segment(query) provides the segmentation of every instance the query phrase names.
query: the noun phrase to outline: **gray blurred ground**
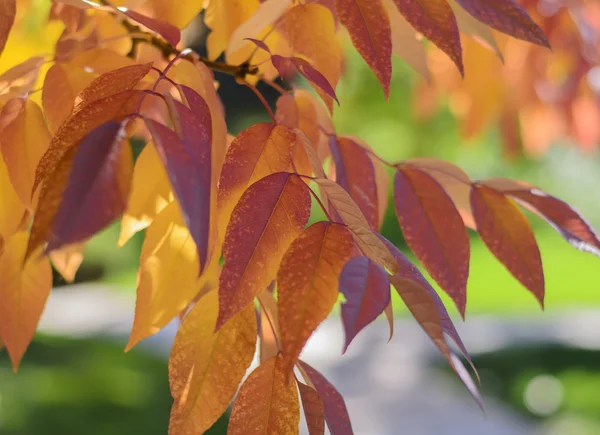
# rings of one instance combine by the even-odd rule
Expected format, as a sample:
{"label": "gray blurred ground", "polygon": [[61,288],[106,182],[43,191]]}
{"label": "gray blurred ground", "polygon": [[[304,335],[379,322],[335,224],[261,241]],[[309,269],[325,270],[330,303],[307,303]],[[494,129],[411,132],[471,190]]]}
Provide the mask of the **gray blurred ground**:
{"label": "gray blurred ground", "polygon": [[[384,318],[380,319],[360,333],[350,346],[346,354],[342,356],[343,331],[339,319],[332,316],[322,325],[309,342],[302,357],[321,372],[335,385],[345,398],[356,434],[365,435],[548,435],[545,431],[490,397],[484,397],[486,408],[485,418],[465,388],[445,374],[432,368],[430,362],[439,361],[439,355],[417,324],[410,318],[396,320],[395,334],[391,342],[387,344],[388,326]],[[546,341],[596,349],[600,348],[600,315],[595,312],[583,313],[545,314],[532,319],[512,318],[472,317],[465,323],[457,320],[456,325],[467,348],[473,354],[500,349],[511,344]],[[72,285],[52,293],[40,325],[41,330],[48,333],[74,337],[108,336],[125,345],[132,324],[134,308],[134,299],[99,285]],[[140,347],[167,357],[178,325],[173,323],[156,335],[140,343]]]}

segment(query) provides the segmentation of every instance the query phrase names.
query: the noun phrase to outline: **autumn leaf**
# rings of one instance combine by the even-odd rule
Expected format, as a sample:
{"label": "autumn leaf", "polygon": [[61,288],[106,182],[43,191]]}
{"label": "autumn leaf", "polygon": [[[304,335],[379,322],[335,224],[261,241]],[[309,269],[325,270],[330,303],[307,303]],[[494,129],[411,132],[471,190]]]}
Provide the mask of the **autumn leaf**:
{"label": "autumn leaf", "polygon": [[258,123],[239,133],[232,143],[227,152],[221,173],[219,184],[218,199],[220,233],[224,236],[226,227],[232,212],[235,206],[246,189],[252,184],[268,175],[278,172],[290,170],[294,147],[296,143],[296,134],[289,128],[268,123]]}
{"label": "autumn leaf", "polygon": [[449,3],[455,15],[459,29],[463,33],[472,38],[482,45],[495,52],[499,59],[504,62],[503,56],[499,48],[491,29],[487,25],[476,19],[468,13],[454,0],[448,0]]}
{"label": "autumn leaf", "polygon": [[16,0],[2,0],[0,3],[0,56],[3,51],[10,32],[15,20],[16,12]]}
{"label": "autumn leaf", "polygon": [[307,186],[297,175],[279,172],[261,179],[250,186],[243,195],[234,209],[225,236],[223,247],[224,262],[219,285],[220,311],[217,325],[218,329],[230,318],[246,306],[269,285],[276,276],[278,266],[291,243],[304,229],[310,214],[310,194]]}
{"label": "autumn leaf", "polygon": [[[217,287],[219,270],[218,257],[214,254],[208,267],[200,277],[198,277],[198,256],[196,247],[184,220],[178,203],[173,200],[156,217],[148,228],[142,248],[136,293],[136,303],[133,327],[126,350],[130,349],[141,340],[156,333],[186,308],[201,290],[206,287],[213,289]],[[173,287],[178,291],[172,292]]]}
{"label": "autumn leaf", "polygon": [[174,199],[169,179],[153,142],[148,142],[136,160],[134,167],[130,193],[126,209],[123,215],[118,245],[122,246],[136,233],[148,227],[156,216],[162,210]]}
{"label": "autumn leaf", "polygon": [[242,385],[232,407],[228,428],[228,435],[293,434],[298,432],[299,418],[299,402],[295,382],[290,379],[286,379],[286,374],[284,368],[284,361],[279,357],[274,357],[258,366],[249,376]]}
{"label": "autumn leaf", "polygon": [[339,280],[339,291],[344,295],[345,299],[341,306],[341,313],[345,331],[345,339],[344,352],[346,351],[350,343],[359,332],[378,317],[386,308],[390,302],[390,284],[387,272],[383,268],[365,256],[351,258],[343,267]]}
{"label": "autumn leaf", "polygon": [[205,24],[211,31],[207,38],[207,44],[208,57],[215,60],[227,47],[234,31],[244,23],[248,21],[260,4],[259,0],[228,0],[226,1],[211,1],[206,9],[204,19]]}
{"label": "autumn leaf", "polygon": [[0,258],[0,333],[9,354],[15,372],[34,335],[52,285],[52,279],[51,268],[47,258],[39,255],[33,255],[24,264],[24,257],[27,246],[28,234],[24,232],[17,232],[5,242],[4,251]]}
{"label": "autumn leaf", "polygon": [[455,64],[462,75],[464,75],[464,71],[462,57],[462,51],[458,26],[454,15],[452,9],[446,0],[393,0],[400,12],[413,28],[423,35],[450,57]]}
{"label": "autumn leaf", "polygon": [[469,237],[461,217],[450,198],[439,183],[424,171],[401,165],[396,172],[394,183],[394,199],[397,217],[407,244],[427,269],[430,274],[454,301],[464,318],[466,308],[466,288],[469,272],[470,250]]}
{"label": "autumn leaf", "polygon": [[290,246],[282,260],[277,273],[278,312],[281,332],[280,338],[286,373],[290,372],[297,360],[303,347],[310,336],[331,311],[338,297],[338,282],[343,266],[354,254],[354,244],[351,232],[344,226],[336,223],[318,222],[309,227]]}
{"label": "autumn leaf", "polygon": [[352,435],[353,431],[345,403],[343,398],[333,385],[319,372],[303,361],[299,361],[299,367],[304,371],[317,392],[323,403],[325,418],[331,435]]}
{"label": "autumn leaf", "polygon": [[542,29],[534,22],[526,11],[517,3],[513,0],[456,0],[467,12],[480,21],[494,29],[519,39],[550,48],[548,40]]}
{"label": "autumn leaf", "polygon": [[[344,137],[332,137],[330,141],[330,146],[332,155],[336,170],[336,182],[347,191],[363,213],[369,224],[372,229],[378,229],[379,225],[379,203],[378,198],[380,193],[376,181],[376,172],[374,164],[366,150],[350,138]],[[386,198],[387,196],[387,185],[386,187]]]}
{"label": "autumn leaf", "polygon": [[472,186],[471,195],[471,204],[478,233],[490,251],[508,270],[515,277],[532,293],[543,307],[545,290],[541,256],[534,234],[526,218],[513,201],[501,193],[489,187],[477,184]]}
{"label": "autumn leaf", "polygon": [[25,213],[26,209],[14,188],[10,178],[7,166],[4,162],[4,159],[0,158],[0,197],[2,200],[2,207],[0,207],[0,237],[7,238],[19,229]]}
{"label": "autumn leaf", "polygon": [[211,225],[215,225],[210,218],[212,189],[212,167],[211,152],[212,130],[210,109],[203,99],[191,90],[197,97],[196,104],[193,110],[176,101],[172,100],[171,115],[174,119],[175,131],[151,119],[147,119],[146,123],[153,136],[158,152],[167,170],[174,192],[180,203],[184,218],[197,247],[200,261],[200,273],[205,268],[212,249]]}
{"label": "autumn leaf", "polygon": [[[335,25],[331,13],[326,7],[316,4],[299,4],[288,11],[281,20],[278,29],[290,45],[293,55],[305,58],[325,77],[335,91],[338,82],[341,69],[341,50],[335,34]],[[331,112],[334,100],[317,86],[316,91],[322,97]],[[312,30],[306,33],[307,28]]]}
{"label": "autumn leaf", "polygon": [[0,133],[0,139],[2,154],[8,170],[11,181],[22,203],[28,206],[28,208],[33,208],[31,194],[37,165],[47,148],[50,141],[50,137],[42,111],[38,105],[30,100],[17,100],[20,104],[17,115]]}
{"label": "autumn leaf", "polygon": [[392,68],[391,60],[392,50],[392,44],[390,23],[387,12],[380,0],[335,0],[337,15],[341,23],[347,28],[354,46],[377,76],[383,88],[386,99],[389,97]]}
{"label": "autumn leaf", "polygon": [[319,395],[314,388],[301,382],[297,381],[297,385],[300,395],[302,406],[307,424],[309,435],[323,435],[325,426],[324,413],[324,405]]}
{"label": "autumn leaf", "polygon": [[279,324],[277,308],[277,302],[274,297],[272,291],[273,284],[261,293],[258,298],[260,309],[260,344],[259,355],[261,363],[275,356],[279,353],[278,343],[279,329]]}
{"label": "autumn leaf", "polygon": [[494,178],[487,180],[483,180],[482,183],[502,192],[514,199],[520,204],[542,217],[572,245],[579,250],[600,256],[600,238],[587,220],[576,210],[572,206],[557,198],[544,192],[536,187],[528,184],[500,178]]}
{"label": "autumn leaf", "polygon": [[84,244],[76,244],[72,245],[68,245],[49,253],[49,257],[55,270],[60,274],[67,283],[71,283],[75,281],[75,276],[80,266],[83,261],[85,246]]}
{"label": "autumn leaf", "polygon": [[126,8],[118,8],[122,13],[132,20],[151,30],[159,35],[167,41],[171,46],[176,47],[181,38],[181,31],[175,26],[168,22],[147,16]]}
{"label": "autumn leaf", "polygon": [[395,272],[397,268],[396,262],[386,246],[381,241],[376,234],[370,227],[366,219],[355,202],[343,188],[333,181],[326,179],[316,179],[314,180],[324,193],[331,206],[342,222],[346,224],[351,231],[356,243],[364,255],[368,257],[381,266]]}
{"label": "autumn leaf", "polygon": [[225,412],[252,360],[255,350],[257,332],[256,319],[253,307],[250,305],[229,320],[218,332],[213,332],[218,313],[218,296],[216,291],[211,291],[201,298],[185,318],[176,336],[169,360],[169,379],[174,400],[169,426],[169,435],[195,433],[202,433],[210,428],[217,419]]}
{"label": "autumn leaf", "polygon": [[52,223],[52,233],[49,237],[47,251],[58,249],[64,245],[78,243],[84,241],[104,228],[123,213],[125,209],[130,187],[133,168],[133,160],[130,146],[124,135],[124,125],[116,121],[109,121],[93,130],[80,144],[73,161],[73,166],[59,207]]}

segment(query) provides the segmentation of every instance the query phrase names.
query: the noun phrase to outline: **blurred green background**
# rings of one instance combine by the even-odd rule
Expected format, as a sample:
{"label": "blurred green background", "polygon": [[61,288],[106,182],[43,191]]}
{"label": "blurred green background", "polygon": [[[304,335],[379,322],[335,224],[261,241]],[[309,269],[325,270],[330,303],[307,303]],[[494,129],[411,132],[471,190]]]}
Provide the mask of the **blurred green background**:
{"label": "blurred green background", "polygon": [[[77,339],[39,335],[26,354],[18,376],[13,375],[5,353],[0,356],[0,435],[81,434],[166,434],[171,401],[169,393],[165,358],[138,349],[124,355],[122,344],[107,340]],[[474,178],[501,176],[528,181],[569,202],[582,212],[596,227],[600,227],[600,198],[598,192],[600,154],[582,156],[577,149],[558,143],[542,158],[535,161],[524,158],[511,164],[503,159],[497,132],[492,130],[477,140],[466,142],[460,137],[454,117],[446,110],[427,122],[415,120],[411,112],[412,87],[418,78],[401,62],[395,62],[391,98],[385,102],[379,83],[356,53],[349,51],[347,73],[337,90],[342,106],[336,109],[335,122],[338,132],[360,136],[389,162],[417,156],[438,157],[456,163]],[[541,344],[495,351],[475,358],[475,364],[495,382],[484,383],[481,390],[503,401],[518,412],[552,426],[571,428],[559,433],[583,435],[600,433],[600,352],[567,347],[551,347]],[[547,285],[546,311],[558,311],[600,307],[600,266],[597,258],[575,250],[539,218],[531,216],[541,250]],[[476,235],[472,234],[472,257],[467,316],[477,314],[536,317],[543,316],[537,303],[487,251]],[[77,277],[78,281],[111,283],[115,292],[134,294],[136,273],[143,234],[137,236],[121,249],[117,249],[118,225],[114,225],[94,239],[88,246],[84,263]],[[231,132],[235,133],[255,122],[266,119],[263,109],[246,90],[235,87],[231,80],[224,78],[221,86]],[[560,404],[549,412],[540,412],[527,406],[527,396],[532,380],[561,385],[563,393]],[[407,252],[391,206],[382,233]],[[397,317],[407,315],[400,299],[395,298],[394,307]],[[227,423],[225,417],[216,424],[212,433],[223,433]],[[267,88],[262,88],[273,103],[275,95]],[[452,315],[456,314],[454,306],[446,304]]]}

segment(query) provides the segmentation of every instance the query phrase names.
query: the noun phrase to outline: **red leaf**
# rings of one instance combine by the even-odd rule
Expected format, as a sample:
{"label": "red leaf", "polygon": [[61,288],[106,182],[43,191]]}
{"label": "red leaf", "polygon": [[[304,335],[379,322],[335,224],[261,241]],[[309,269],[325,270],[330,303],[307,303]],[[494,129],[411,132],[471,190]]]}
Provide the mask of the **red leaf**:
{"label": "red leaf", "polygon": [[462,59],[462,51],[459,30],[454,14],[451,7],[446,0],[393,0],[397,7],[406,20],[411,24],[413,28],[422,34],[439,48],[447,54],[456,65],[462,75],[464,75],[464,69]]}
{"label": "red leaf", "polygon": [[444,289],[456,304],[460,313],[464,317],[466,305],[466,288],[469,272],[470,250],[469,237],[460,215],[451,199],[440,184],[426,172],[406,166],[400,166],[396,173],[394,183],[394,202],[399,223],[408,245],[438,284]]}
{"label": "red leaf", "polygon": [[345,331],[345,341],[344,352],[346,351],[350,343],[359,332],[378,317],[386,308],[390,301],[390,287],[389,276],[383,268],[366,257],[362,256],[350,259],[342,270],[339,281],[339,291],[345,296],[346,300],[341,306],[341,313]]}
{"label": "red leaf", "polygon": [[471,203],[477,230],[481,238],[492,253],[509,271],[516,278],[535,296],[543,307],[544,295],[544,278],[540,253],[534,234],[526,218],[513,201],[498,191],[483,185],[473,185],[471,192]]}
{"label": "red leaf", "polygon": [[180,41],[181,37],[181,33],[179,29],[170,23],[152,18],[131,10],[124,8],[119,8],[120,11],[133,20],[162,36],[166,41],[175,48]]}
{"label": "red leaf", "polygon": [[301,382],[297,381],[297,385],[299,390],[308,430],[310,435],[323,435],[325,423],[324,418],[324,405],[319,395],[315,389]]}
{"label": "red leaf", "polygon": [[47,251],[55,250],[65,245],[82,242],[101,230],[115,219],[125,210],[133,168],[131,150],[127,141],[124,137],[124,126],[118,121],[110,121],[96,128],[82,140],[75,155],[67,186],[52,225],[52,233],[49,239]]}
{"label": "red leaf", "polygon": [[378,198],[379,194],[376,181],[376,171],[373,162],[365,149],[349,138],[331,136],[329,143],[336,171],[336,182],[346,190],[354,200],[365,216],[371,228],[376,230],[379,225],[379,209]]}
{"label": "red leaf", "polygon": [[310,195],[307,185],[296,175],[283,172],[279,172],[263,178],[250,186],[243,195],[234,209],[226,232],[223,247],[224,265],[220,276],[219,293],[220,310],[216,326],[217,330],[231,317],[244,308],[270,284],[277,274],[277,269],[285,253],[292,242],[302,231],[308,221],[310,213]]}
{"label": "red leaf", "polygon": [[534,43],[545,47],[550,48],[548,40],[541,28],[534,22],[526,11],[518,4],[512,0],[457,0],[458,3],[470,14],[475,18],[493,28],[499,31],[519,39]]}
{"label": "red leaf", "polygon": [[172,100],[172,115],[177,133],[160,123],[147,118],[146,122],[154,138],[157,150],[167,169],[174,191],[178,198],[186,224],[189,229],[198,251],[200,260],[200,272],[204,269],[209,257],[210,208],[211,200],[211,147],[212,133],[210,109],[204,100],[198,96],[193,111],[179,102]]}
{"label": "red leaf", "polygon": [[386,10],[380,0],[335,0],[337,15],[340,21],[348,30],[354,46],[377,76],[382,85],[386,98],[389,98],[390,85],[392,70],[391,58],[392,52],[391,31],[390,24]]}
{"label": "red leaf", "polygon": [[521,204],[541,216],[573,246],[581,251],[588,252],[600,257],[600,239],[597,233],[580,213],[567,203],[532,186],[510,180],[496,178],[483,181],[486,185],[494,188],[515,199]]}
{"label": "red leaf", "polygon": [[325,419],[331,435],[352,435],[353,431],[347,409],[343,398],[333,385],[319,372],[303,361],[299,361],[299,365],[303,369],[314,386],[322,401],[324,406]]}
{"label": "red leaf", "polygon": [[10,32],[15,20],[16,12],[16,0],[0,0],[0,56],[3,51]]}

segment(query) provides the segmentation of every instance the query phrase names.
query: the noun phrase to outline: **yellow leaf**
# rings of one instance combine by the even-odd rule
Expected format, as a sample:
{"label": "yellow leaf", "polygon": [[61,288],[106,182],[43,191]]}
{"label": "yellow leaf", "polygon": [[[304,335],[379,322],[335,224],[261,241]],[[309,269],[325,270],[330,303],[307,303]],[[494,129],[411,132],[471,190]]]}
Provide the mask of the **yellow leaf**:
{"label": "yellow leaf", "polygon": [[174,198],[168,176],[153,143],[149,142],[141,152],[135,164],[133,175],[132,185],[127,208],[122,218],[120,235],[118,243],[121,247],[136,233],[148,227],[154,219]]}
{"label": "yellow leaf", "polygon": [[260,0],[216,0],[210,2],[205,12],[205,25],[212,30],[207,39],[207,45],[208,57],[215,60],[227,47],[234,31],[251,17],[258,8],[260,4]]}
{"label": "yellow leaf", "polygon": [[15,119],[2,131],[0,139],[4,160],[8,169],[9,176],[16,191],[22,203],[32,208],[32,191],[37,165],[48,146],[50,137],[41,108],[31,100],[24,100],[20,110]]}
{"label": "yellow leaf", "polygon": [[137,294],[134,323],[126,350],[130,349],[139,341],[157,332],[166,325],[183,310],[184,310],[205,285],[215,288],[217,284],[219,267],[217,250],[202,275],[198,277],[199,263],[196,246],[183,220],[178,202],[173,201],[160,212],[147,230],[140,259],[140,267],[138,275]]}
{"label": "yellow leaf", "polygon": [[135,8],[135,10],[149,16],[169,23],[181,29],[187,27],[190,23],[200,12],[204,7],[205,0],[180,0],[176,1],[166,0],[146,0],[141,8]]}
{"label": "yellow leaf", "polygon": [[283,361],[280,357],[275,357],[263,363],[251,373],[242,386],[233,404],[228,430],[228,435],[258,435],[267,434],[288,435],[297,434],[299,429],[299,402],[294,379],[286,379],[286,375],[284,370]]}
{"label": "yellow leaf", "polygon": [[169,376],[171,391],[174,401],[169,424],[169,435],[192,434],[200,434],[207,430],[224,413],[231,401],[248,367],[252,361],[255,351],[257,332],[256,318],[253,303],[227,322],[218,332],[214,332],[218,309],[218,297],[216,291],[212,291],[203,296],[185,318],[176,336],[169,361]]}
{"label": "yellow leaf", "polygon": [[74,280],[78,269],[82,262],[85,248],[85,244],[74,244],[65,246],[57,250],[50,252],[49,257],[54,267],[67,282],[72,283]]}
{"label": "yellow leaf", "polygon": [[10,179],[8,169],[3,158],[0,158],[0,197],[2,200],[2,205],[0,208],[0,234],[6,239],[15,232],[19,228],[25,212],[25,208],[13,186]]}
{"label": "yellow leaf", "polygon": [[20,361],[33,337],[43,310],[52,285],[52,277],[51,268],[47,258],[40,256],[41,252],[39,250],[31,256],[23,267],[23,263],[28,237],[27,232],[18,232],[6,241],[4,252],[0,259],[0,333],[10,356],[15,372],[17,369]]}
{"label": "yellow leaf", "polygon": [[[319,4],[301,4],[292,8],[285,14],[278,27],[290,46],[294,55],[307,58],[314,67],[323,74],[335,90],[339,79],[341,68],[341,49],[335,33],[335,24],[330,10]],[[331,112],[334,100],[317,86],[316,90],[326,103]]]}

